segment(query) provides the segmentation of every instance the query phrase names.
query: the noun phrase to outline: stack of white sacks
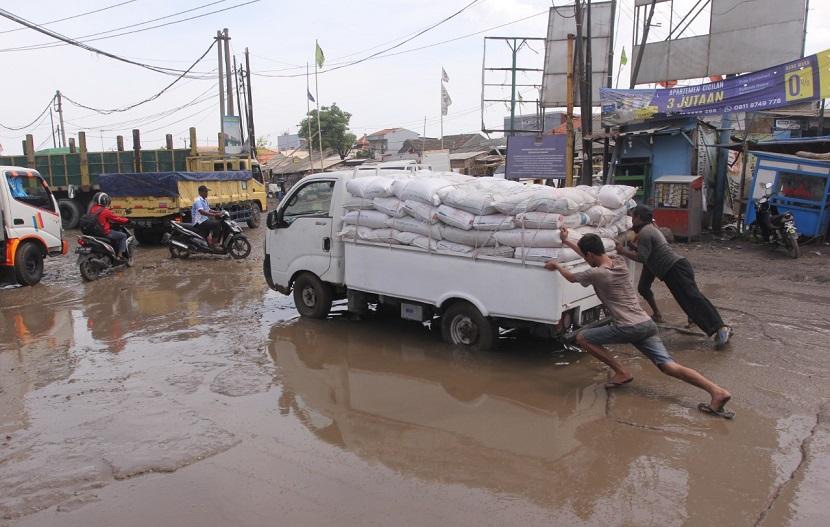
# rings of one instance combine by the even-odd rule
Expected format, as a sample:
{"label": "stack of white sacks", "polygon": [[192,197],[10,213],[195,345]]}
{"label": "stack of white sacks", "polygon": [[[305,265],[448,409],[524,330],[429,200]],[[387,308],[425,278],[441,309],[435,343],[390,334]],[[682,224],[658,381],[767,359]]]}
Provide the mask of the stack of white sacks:
{"label": "stack of white sacks", "polygon": [[539,185],[529,185],[503,179],[479,178],[444,172],[421,172],[414,176],[399,175],[359,177],[346,182],[350,197],[345,206],[344,227],[340,235],[344,239],[413,246],[429,251],[446,251],[477,256],[496,256],[514,258],[524,261],[545,261],[551,259],[566,262],[580,258],[575,252],[562,245],[559,228],[564,226],[569,228],[571,238],[575,241],[587,233],[595,233],[603,238],[609,251],[614,249],[614,238],[632,226],[626,211],[634,205],[633,198],[637,188],[620,185],[593,187],[557,188]]}

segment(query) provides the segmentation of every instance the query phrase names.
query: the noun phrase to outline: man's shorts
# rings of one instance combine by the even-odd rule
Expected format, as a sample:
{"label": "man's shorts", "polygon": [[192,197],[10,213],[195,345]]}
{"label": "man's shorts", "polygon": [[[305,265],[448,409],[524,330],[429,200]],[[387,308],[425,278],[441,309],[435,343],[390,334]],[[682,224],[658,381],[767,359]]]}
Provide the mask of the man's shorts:
{"label": "man's shorts", "polygon": [[631,326],[618,326],[614,324],[586,329],[580,333],[585,340],[595,345],[614,344],[632,344],[656,365],[666,364],[673,361],[658,334],[658,329],[655,323],[651,320]]}

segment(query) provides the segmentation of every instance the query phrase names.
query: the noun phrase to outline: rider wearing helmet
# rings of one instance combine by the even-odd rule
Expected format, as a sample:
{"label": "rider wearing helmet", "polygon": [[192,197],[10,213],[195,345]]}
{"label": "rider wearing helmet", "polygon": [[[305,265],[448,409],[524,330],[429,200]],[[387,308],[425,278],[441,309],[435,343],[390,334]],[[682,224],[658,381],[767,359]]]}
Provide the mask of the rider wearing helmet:
{"label": "rider wearing helmet", "polygon": [[106,236],[112,243],[115,248],[119,258],[125,258],[127,251],[127,241],[128,235],[121,230],[111,230],[111,224],[125,224],[129,222],[128,218],[122,217],[115,214],[110,210],[111,199],[109,195],[100,191],[95,197],[93,205],[90,209],[90,213],[96,215],[99,222]]}

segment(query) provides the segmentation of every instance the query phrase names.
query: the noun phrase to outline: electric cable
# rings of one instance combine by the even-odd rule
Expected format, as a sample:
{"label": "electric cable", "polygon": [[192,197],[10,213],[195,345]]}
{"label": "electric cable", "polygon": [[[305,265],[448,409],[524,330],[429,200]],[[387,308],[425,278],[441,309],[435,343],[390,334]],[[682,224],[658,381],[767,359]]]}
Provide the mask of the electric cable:
{"label": "electric cable", "polygon": [[203,60],[216,44],[217,40],[213,40],[210,45],[205,51],[191,66],[159,92],[148,98],[133,104],[124,107],[111,109],[101,109],[92,107],[78,102],[65,95],[62,96],[68,101],[76,106],[96,112],[105,115],[113,113],[124,112],[157,99],[174,85],[187,75],[197,64]]}
{"label": "electric cable", "polygon": [[[176,24],[200,18],[260,1],[261,0],[251,0],[244,3],[173,21],[131,31],[128,31],[111,35],[107,34],[148,24],[190,12],[199,10],[220,3],[226,2],[229,0],[216,0],[216,1],[206,4],[161,17],[123,26],[105,31],[74,37],[74,39],[83,42],[92,42],[127,35]],[[24,51],[57,47],[65,46],[67,43],[43,43],[11,48],[0,49],[0,52]]]}
{"label": "electric cable", "polygon": [[[137,0],[128,0],[122,2],[97,9],[62,18],[41,23],[40,25],[49,25],[86,16],[92,14],[101,12],[135,2]],[[24,30],[24,28],[16,28],[12,29],[0,31],[0,34],[10,33]]]}
{"label": "electric cable", "polygon": [[[548,13],[548,11],[544,11],[502,24],[442,41],[379,56],[370,57],[373,60],[396,56],[423,50],[479,35],[483,33],[504,27],[537,17]],[[259,72],[251,72],[252,75],[271,78],[289,78],[306,76],[304,74],[296,74],[276,75],[265,73],[268,72],[273,72],[293,70],[299,68],[286,68],[277,70],[262,70]],[[343,63],[343,67],[353,65],[357,63]],[[328,70],[324,70],[320,72],[333,71],[334,68]],[[306,67],[302,66],[303,70]],[[363,60],[370,60],[368,58]]]}
{"label": "electric cable", "polygon": [[5,125],[0,122],[0,127],[12,131],[19,131],[27,129],[31,127],[36,123],[48,112],[52,105],[55,99],[55,96],[53,96],[42,112],[31,122],[23,126],[17,127],[13,127]]}

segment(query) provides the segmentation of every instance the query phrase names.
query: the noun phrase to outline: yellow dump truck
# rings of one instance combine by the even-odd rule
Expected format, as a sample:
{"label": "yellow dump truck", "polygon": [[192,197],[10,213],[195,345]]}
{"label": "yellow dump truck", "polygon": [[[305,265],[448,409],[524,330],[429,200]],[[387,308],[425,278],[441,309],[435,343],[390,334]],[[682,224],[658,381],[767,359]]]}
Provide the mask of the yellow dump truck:
{"label": "yellow dump truck", "polygon": [[261,213],[266,206],[267,193],[265,185],[255,176],[255,172],[244,170],[227,170],[210,172],[171,172],[106,174],[100,177],[100,189],[112,197],[112,208],[115,213],[129,218],[134,225],[137,238],[140,242],[158,243],[167,230],[169,221],[190,221],[191,207],[198,194],[198,186],[205,185],[210,189],[209,202],[212,207],[227,210],[234,220],[247,223],[250,228],[258,228]]}

